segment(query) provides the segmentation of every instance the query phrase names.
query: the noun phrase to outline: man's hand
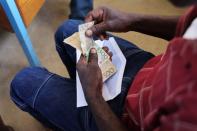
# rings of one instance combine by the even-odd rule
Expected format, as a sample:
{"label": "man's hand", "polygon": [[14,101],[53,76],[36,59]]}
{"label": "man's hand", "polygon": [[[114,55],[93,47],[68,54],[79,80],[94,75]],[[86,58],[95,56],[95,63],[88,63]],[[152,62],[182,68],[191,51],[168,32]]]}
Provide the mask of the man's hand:
{"label": "man's hand", "polygon": [[[98,58],[97,53],[95,48],[91,49],[89,57],[89,59],[87,62],[85,56],[82,55],[78,63],[77,64],[77,68],[79,75],[80,79],[85,95],[87,99],[92,98],[90,99],[95,98],[102,97],[102,87],[103,85],[102,80],[102,76],[101,71],[98,65]],[[112,60],[112,52],[110,52],[108,47],[104,46],[102,49],[110,56],[110,60]]]}
{"label": "man's hand", "polygon": [[128,14],[115,10],[105,7],[100,7],[88,13],[87,17],[85,18],[85,22],[95,21],[95,25],[86,32],[87,37],[88,36],[92,36],[94,34],[99,36],[107,31],[116,32],[125,32],[129,31],[129,27],[128,27],[130,24],[128,20]]}
{"label": "man's hand", "polygon": [[[96,121],[98,127],[100,131],[126,131],[126,129],[122,124],[120,121],[112,111],[108,105],[105,101],[102,96],[102,85],[103,87],[102,76],[101,71],[98,65],[98,58],[97,54],[96,49],[92,48],[89,55],[89,60],[87,61],[85,57],[82,55],[78,63],[77,64],[77,69],[84,93],[89,106]],[[106,47],[102,48],[108,53],[111,58],[112,54],[113,53],[110,53],[108,48]]]}
{"label": "man's hand", "polygon": [[97,54],[96,49],[92,48],[89,55],[89,59],[87,62],[86,59],[82,54],[78,63],[77,64],[77,69],[79,76],[84,92],[85,96],[88,102],[88,99],[93,99],[98,97],[102,97],[102,88],[103,84],[102,79],[102,74],[100,69],[98,65],[98,58]]}
{"label": "man's hand", "polygon": [[104,38],[100,36],[105,36],[106,32],[106,31],[117,32],[121,32],[134,31],[138,32],[157,37],[162,38],[168,40],[172,39],[174,37],[177,24],[179,17],[165,16],[157,16],[138,14],[130,13],[126,13],[115,10],[105,7],[101,7],[89,12],[89,13],[85,19],[86,22],[95,21],[95,25],[93,27],[86,31],[86,35],[88,36],[97,35],[102,39]]}

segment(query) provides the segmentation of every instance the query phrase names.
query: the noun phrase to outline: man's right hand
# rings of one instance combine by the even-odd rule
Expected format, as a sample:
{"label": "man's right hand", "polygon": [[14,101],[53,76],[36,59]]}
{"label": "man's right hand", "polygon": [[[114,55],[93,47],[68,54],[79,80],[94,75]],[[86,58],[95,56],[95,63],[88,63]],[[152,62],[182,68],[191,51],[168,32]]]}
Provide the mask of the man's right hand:
{"label": "man's right hand", "polygon": [[91,28],[88,31],[87,29],[86,35],[89,36],[95,35],[99,36],[107,31],[114,32],[126,32],[130,30],[129,27],[131,23],[129,22],[129,18],[128,14],[115,10],[105,7],[100,7],[88,13],[88,14],[85,19],[85,22],[95,21],[95,25]]}
{"label": "man's right hand", "polygon": [[85,22],[95,21],[95,25],[93,27],[86,31],[86,35],[89,36],[96,35],[100,37],[106,34],[105,32],[107,31],[114,32],[123,32],[134,31],[153,36],[161,38],[168,40],[170,40],[174,37],[176,28],[179,18],[180,17],[174,16],[176,17],[170,16],[157,16],[145,15],[141,14],[125,13],[105,7],[101,7],[89,12],[89,13],[85,19]]}

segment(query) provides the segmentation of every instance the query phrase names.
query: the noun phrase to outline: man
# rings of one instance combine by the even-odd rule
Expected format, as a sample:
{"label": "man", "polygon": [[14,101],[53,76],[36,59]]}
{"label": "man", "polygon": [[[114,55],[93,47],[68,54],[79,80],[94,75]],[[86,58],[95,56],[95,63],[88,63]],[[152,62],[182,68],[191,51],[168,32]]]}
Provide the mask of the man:
{"label": "man", "polygon": [[[31,67],[24,69],[19,73],[15,77],[11,84],[11,97],[18,107],[34,116],[45,125],[57,130],[82,131],[123,131],[130,130],[137,131],[141,130],[146,131],[195,131],[197,128],[197,114],[196,112],[197,106],[196,102],[197,98],[197,63],[196,59],[197,55],[197,35],[196,31],[197,21],[197,13],[196,0],[171,0],[175,4],[181,6],[188,4],[193,4],[194,6],[190,8],[186,14],[181,17],[166,17],[150,16],[134,14],[129,14],[117,11],[104,7],[99,8],[90,12],[86,18],[86,22],[96,20],[96,24],[86,32],[87,36],[95,35],[100,37],[106,34],[105,31],[118,32],[136,31],[168,40],[171,40],[165,53],[155,57],[152,54],[140,49],[133,44],[117,37],[115,38],[120,48],[127,60],[126,66],[122,82],[121,93],[111,101],[105,102],[101,94],[102,82],[101,72],[97,63],[97,54],[95,48],[91,49],[88,63],[82,55],[76,66],[76,50],[70,46],[63,43],[63,40],[71,35],[78,30],[78,26],[83,21],[70,20],[66,21],[58,30],[55,36],[56,44],[56,48],[63,62],[67,68],[71,78],[65,78],[49,72],[45,68]],[[77,67],[85,96],[88,103],[88,107],[76,108],[76,86],[75,73]],[[109,49],[105,47],[105,51],[110,54]]]}
{"label": "man", "polygon": [[70,8],[71,12],[69,16],[70,19],[73,19],[84,20],[84,19],[88,12],[92,10],[93,8],[93,0],[82,0],[84,1],[80,0],[71,0],[70,4]]}

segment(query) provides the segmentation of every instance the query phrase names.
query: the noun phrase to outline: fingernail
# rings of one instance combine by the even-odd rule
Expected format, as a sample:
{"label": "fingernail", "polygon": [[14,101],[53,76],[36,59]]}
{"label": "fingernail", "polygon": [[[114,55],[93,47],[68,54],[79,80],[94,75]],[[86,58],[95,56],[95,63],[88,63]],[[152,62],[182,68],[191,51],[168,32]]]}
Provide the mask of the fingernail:
{"label": "fingernail", "polygon": [[96,49],[94,48],[92,48],[91,51],[91,53],[96,53]]}
{"label": "fingernail", "polygon": [[87,36],[92,36],[93,32],[91,30],[87,30],[86,33]]}
{"label": "fingernail", "polygon": [[105,39],[103,35],[100,35],[100,39],[103,40]]}

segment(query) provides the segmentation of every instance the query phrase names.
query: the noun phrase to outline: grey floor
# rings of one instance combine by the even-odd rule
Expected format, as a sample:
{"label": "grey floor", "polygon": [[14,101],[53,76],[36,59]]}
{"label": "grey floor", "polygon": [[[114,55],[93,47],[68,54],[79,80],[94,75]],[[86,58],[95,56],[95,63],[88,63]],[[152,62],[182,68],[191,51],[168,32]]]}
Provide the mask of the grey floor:
{"label": "grey floor", "polygon": [[[33,118],[29,115],[21,111],[14,105],[10,99],[9,94],[9,88],[10,82],[16,73],[23,68],[28,66],[27,60],[14,33],[10,33],[0,29],[0,114],[4,120],[6,124],[13,126],[16,131],[40,131],[47,130]],[[56,29],[62,22],[68,18],[69,10],[69,0],[46,0],[46,2],[28,29],[29,34],[36,51],[41,61],[42,65],[49,69],[49,70],[65,77],[69,77],[67,73],[66,69],[63,65],[55,50],[54,37],[54,33]],[[125,11],[130,12],[144,13],[149,14],[172,15],[180,15],[184,10],[175,8],[166,1],[168,0],[103,0],[95,0],[95,7],[102,5],[107,5],[114,8]],[[117,34],[115,34],[120,36],[137,44],[138,46],[155,54],[159,54],[163,52],[167,46],[167,42],[163,40],[145,35],[133,32]]]}

